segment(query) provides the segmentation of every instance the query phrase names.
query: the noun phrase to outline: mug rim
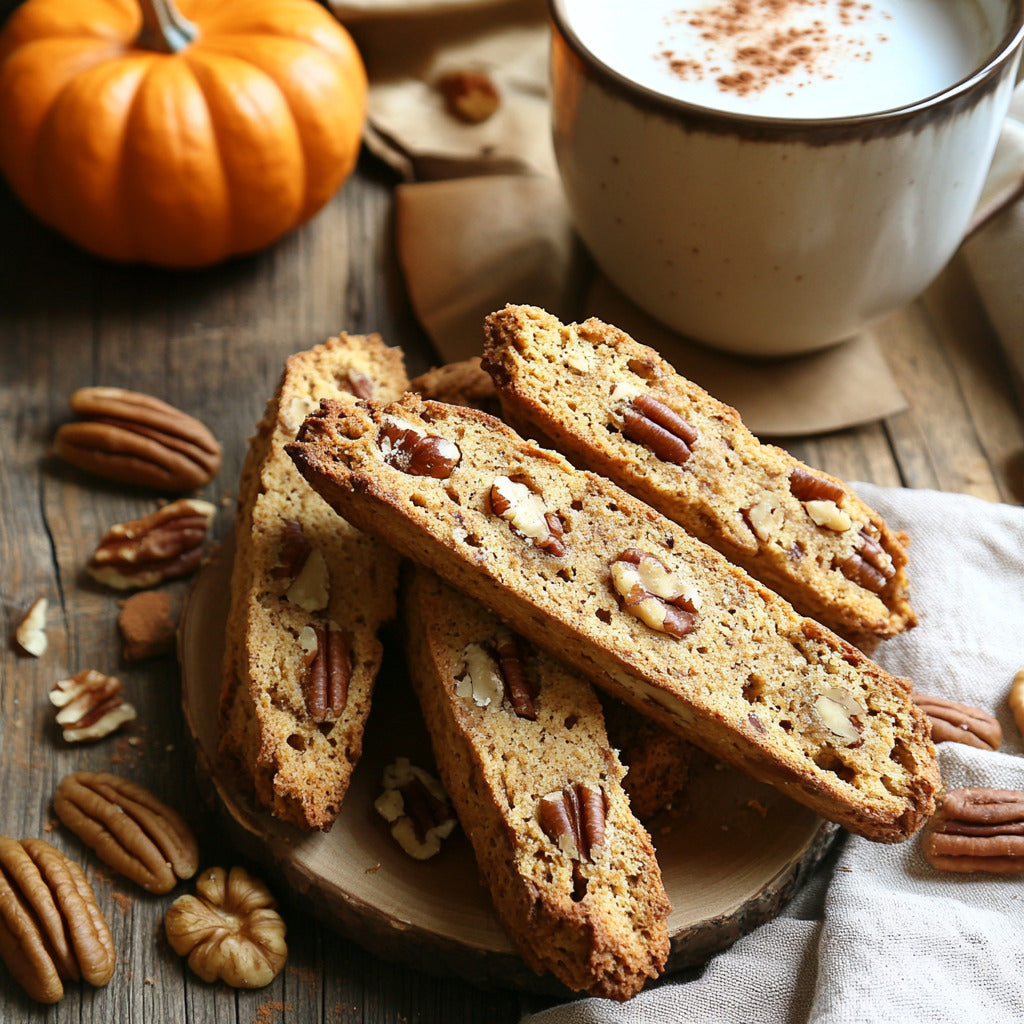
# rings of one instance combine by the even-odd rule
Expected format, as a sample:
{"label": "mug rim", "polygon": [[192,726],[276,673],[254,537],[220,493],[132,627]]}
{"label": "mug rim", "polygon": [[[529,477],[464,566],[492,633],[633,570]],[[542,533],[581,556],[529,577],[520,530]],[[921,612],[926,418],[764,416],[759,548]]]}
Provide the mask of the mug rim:
{"label": "mug rim", "polygon": [[565,10],[565,0],[547,0],[552,26],[582,63],[627,99],[661,113],[684,116],[688,119],[728,130],[753,131],[762,134],[776,130],[781,133],[854,132],[858,130],[889,131],[903,127],[906,122],[932,116],[940,109],[959,108],[968,103],[975,92],[986,92],[1000,80],[1006,65],[1017,57],[1024,35],[1024,0],[1010,0],[1008,7],[1010,17],[1006,32],[980,65],[967,75],[939,91],[907,104],[878,111],[827,118],[792,118],[736,112],[698,104],[665,94],[633,80],[608,65],[584,44],[570,23]]}

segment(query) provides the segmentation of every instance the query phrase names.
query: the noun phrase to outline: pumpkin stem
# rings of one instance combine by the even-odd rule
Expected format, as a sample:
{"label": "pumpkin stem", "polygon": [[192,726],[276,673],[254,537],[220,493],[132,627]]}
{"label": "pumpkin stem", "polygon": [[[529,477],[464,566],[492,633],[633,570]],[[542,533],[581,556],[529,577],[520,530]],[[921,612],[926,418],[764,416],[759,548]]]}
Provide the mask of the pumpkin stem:
{"label": "pumpkin stem", "polygon": [[176,53],[186,48],[198,35],[198,28],[178,11],[173,0],[138,0],[142,18],[142,28],[134,43],[137,47],[167,54]]}

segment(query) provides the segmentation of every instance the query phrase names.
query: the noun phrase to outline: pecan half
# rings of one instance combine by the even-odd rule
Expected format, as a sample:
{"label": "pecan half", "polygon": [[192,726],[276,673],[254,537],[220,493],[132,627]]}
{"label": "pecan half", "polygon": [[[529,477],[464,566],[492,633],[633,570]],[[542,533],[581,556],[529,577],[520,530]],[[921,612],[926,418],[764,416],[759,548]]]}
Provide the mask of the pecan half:
{"label": "pecan half", "polygon": [[535,546],[557,557],[565,556],[564,523],[559,514],[546,510],[542,495],[533,490],[528,484],[501,475],[493,481],[489,494],[490,505],[494,514],[507,521],[514,532],[532,541]]}
{"label": "pecan half", "polygon": [[12,976],[33,1000],[55,1004],[64,996],[63,981],[84,980],[95,986],[105,986],[112,977],[116,961],[113,939],[93,891],[80,867],[44,840],[0,837],[0,954]]}
{"label": "pecan half", "polygon": [[369,400],[373,398],[375,390],[374,381],[365,374],[353,369],[349,369],[344,372],[339,380],[340,386],[358,399]]}
{"label": "pecan half", "polygon": [[682,465],[688,460],[699,435],[696,429],[681,416],[661,401],[647,394],[639,394],[623,411],[622,434],[628,439],[647,448],[661,460]]}
{"label": "pecan half", "polygon": [[146,516],[111,527],[104,536],[87,564],[87,571],[97,581],[112,588],[124,590],[153,587],[165,581],[190,575],[199,566],[202,558],[202,546],[216,511],[214,504],[196,499],[179,499]]}
{"label": "pecan half", "polygon": [[164,922],[168,942],[179,956],[187,956],[188,966],[206,982],[220,980],[233,987],[251,989],[265,987],[280,973],[287,959],[286,926],[267,887],[243,868],[236,866],[227,871],[219,866],[205,870],[196,882],[196,895],[181,895],[166,911]]}
{"label": "pecan half", "polygon": [[299,642],[305,653],[307,671],[303,681],[303,691],[307,712],[311,721],[318,724],[337,721],[346,706],[352,671],[350,641],[346,632],[333,623],[305,626],[300,634]]}
{"label": "pecan half", "polygon": [[579,861],[592,861],[603,845],[606,820],[606,809],[603,791],[599,787],[583,783],[577,783],[548,794],[541,798],[538,807],[538,821],[543,831],[569,859]]}
{"label": "pecan half", "polygon": [[699,599],[695,588],[674,576],[653,554],[633,548],[623,552],[611,566],[611,578],[615,590],[620,597],[624,608],[654,630],[680,638],[695,630],[699,608]]}
{"label": "pecan half", "polygon": [[915,703],[928,715],[931,725],[931,734],[934,742],[957,742],[982,749],[998,750],[1002,742],[1002,731],[998,720],[981,709],[935,696],[925,695],[914,691],[912,695]]}
{"label": "pecan half", "polygon": [[442,840],[449,836],[458,822],[442,786],[433,776],[414,765],[407,758],[399,757],[395,762],[385,768],[383,776],[383,791],[374,802],[375,809],[390,825],[391,835],[407,854],[418,860],[425,860],[439,852]]}
{"label": "pecan half", "polygon": [[382,427],[378,439],[378,445],[386,463],[405,473],[439,479],[448,479],[461,458],[461,453],[457,445],[444,437],[425,433],[412,425],[393,418],[388,418]]}
{"label": "pecan half", "polygon": [[798,466],[791,471],[789,478],[790,491],[797,499],[804,502],[815,501],[829,501],[839,506],[846,493],[844,487],[836,481],[813,473],[806,469]]}
{"label": "pecan half", "polygon": [[299,574],[313,548],[305,537],[302,524],[298,519],[286,520],[281,529],[278,556],[278,561],[270,573],[273,578],[294,580]]}
{"label": "pecan half", "polygon": [[536,708],[534,702],[538,695],[538,689],[535,683],[524,671],[516,639],[511,632],[503,631],[495,640],[493,651],[489,645],[477,643],[468,644],[463,655],[465,669],[456,682],[456,695],[472,700],[479,706],[496,710],[506,702],[518,717],[536,721]]}
{"label": "pecan half", "polygon": [[46,651],[48,644],[46,629],[46,621],[48,609],[48,600],[44,598],[37,598],[29,608],[16,627],[15,638],[22,650],[35,657],[41,657]]}
{"label": "pecan half", "polygon": [[438,79],[437,87],[444,100],[447,111],[457,119],[470,124],[480,123],[490,118],[496,111],[500,103],[500,95],[491,78],[485,72],[468,70],[455,70],[444,74]]}
{"label": "pecan half", "polygon": [[55,449],[66,461],[88,472],[121,482],[169,492],[183,492],[199,487],[211,480],[219,470],[222,449],[206,426],[191,416],[152,396],[113,387],[88,387],[74,391],[69,404],[81,420],[60,426],[54,438]]}
{"label": "pecan half", "polygon": [[120,679],[92,669],[84,669],[72,677],[59,680],[49,694],[50,701],[57,709],[56,722],[61,726],[64,740],[68,742],[79,742],[99,739],[111,733],[127,722],[136,718],[136,709],[122,699]]}
{"label": "pecan half", "polygon": [[195,837],[183,818],[142,786],[113,774],[79,771],[64,777],[56,788],[53,803],[56,816],[107,864],[149,892],[161,894],[171,891],[179,879],[191,878],[197,870],[199,853]]}
{"label": "pecan half", "polygon": [[937,811],[925,829],[924,850],[926,859],[939,870],[954,872],[984,872],[1000,874],[1024,873],[1024,791],[979,787],[958,789],[946,792]]}
{"label": "pecan half", "polygon": [[876,539],[862,529],[858,536],[855,550],[848,558],[837,564],[840,571],[853,582],[875,593],[881,592],[895,573],[891,558]]}

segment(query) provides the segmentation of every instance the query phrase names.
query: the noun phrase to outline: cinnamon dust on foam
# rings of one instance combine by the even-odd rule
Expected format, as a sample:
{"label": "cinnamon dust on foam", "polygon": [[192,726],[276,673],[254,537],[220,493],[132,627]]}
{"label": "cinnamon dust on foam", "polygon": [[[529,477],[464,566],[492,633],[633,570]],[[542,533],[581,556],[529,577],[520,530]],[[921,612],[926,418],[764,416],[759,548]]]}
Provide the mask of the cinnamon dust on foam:
{"label": "cinnamon dust on foam", "polygon": [[[872,12],[872,5],[862,0],[719,0],[698,11],[679,10],[666,19],[667,24],[684,23],[695,29],[709,47],[704,55],[680,55],[667,46],[658,56],[667,63],[670,72],[683,80],[701,80],[713,74],[720,90],[742,95],[759,92],[778,80],[791,79],[800,87],[812,78],[827,79],[833,77],[830,68],[837,52],[842,48],[847,59],[870,60],[872,55],[866,39],[854,36],[839,37],[825,21],[814,16],[814,9],[835,8],[837,22],[843,28],[854,28]],[[787,24],[795,15],[805,14],[799,25]]]}

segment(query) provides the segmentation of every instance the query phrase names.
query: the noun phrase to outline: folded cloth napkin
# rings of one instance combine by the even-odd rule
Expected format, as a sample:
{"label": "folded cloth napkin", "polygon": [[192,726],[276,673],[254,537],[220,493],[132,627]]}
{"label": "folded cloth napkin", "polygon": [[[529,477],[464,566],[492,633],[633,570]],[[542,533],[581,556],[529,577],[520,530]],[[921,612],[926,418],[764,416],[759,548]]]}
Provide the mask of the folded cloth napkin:
{"label": "folded cloth napkin", "polygon": [[[780,914],[710,960],[696,980],[662,979],[624,1005],[593,998],[564,1003],[524,1019],[524,1024],[638,1024],[650,1021],[691,1021],[697,1024],[889,1024],[893,1022],[979,1024],[1007,1024],[1024,1020],[1024,876],[939,873],[924,859],[919,836],[892,847],[845,834],[811,885]],[[1005,700],[1014,675],[1024,664],[1021,624],[1024,617],[1024,509],[936,491],[888,489],[858,483],[857,492],[911,539],[909,572],[920,623],[916,629],[881,646],[875,658],[889,670],[909,678],[918,690],[983,708],[998,717],[1005,737],[1000,751],[989,752],[950,742],[938,746],[940,770],[946,789],[970,786],[1024,789],[1024,741]]]}

